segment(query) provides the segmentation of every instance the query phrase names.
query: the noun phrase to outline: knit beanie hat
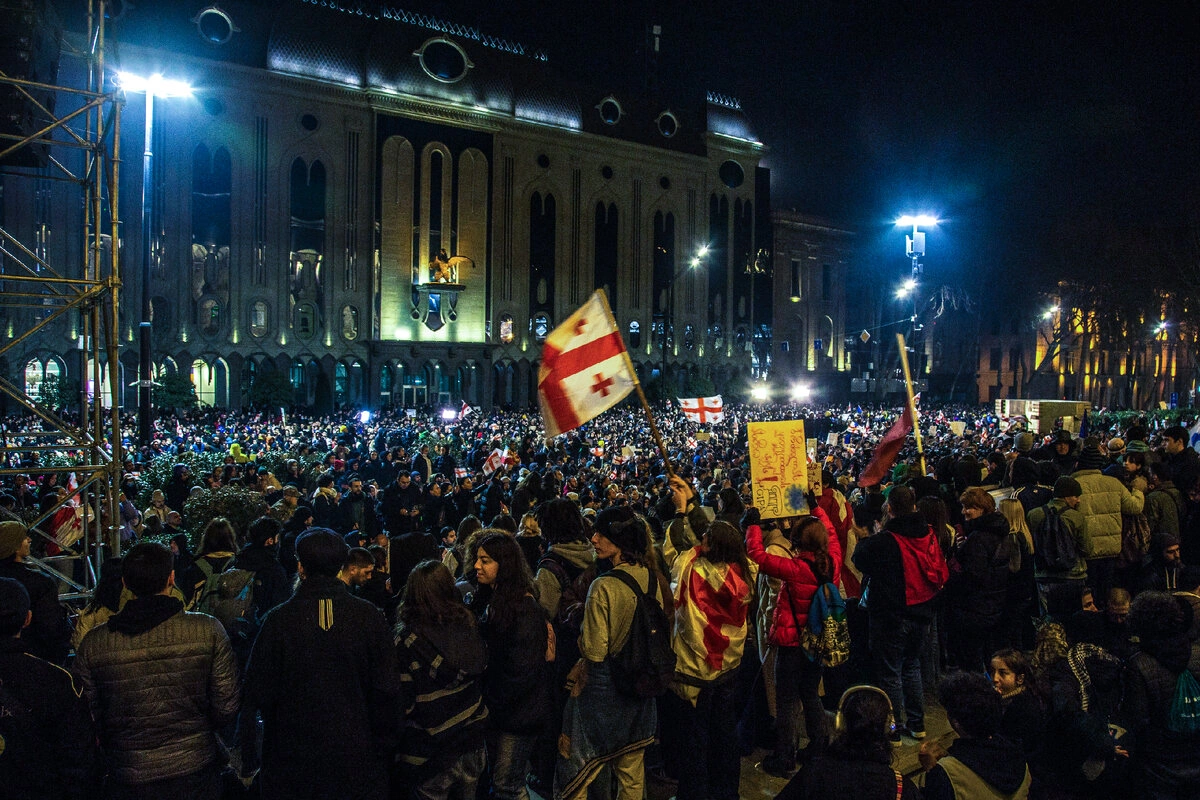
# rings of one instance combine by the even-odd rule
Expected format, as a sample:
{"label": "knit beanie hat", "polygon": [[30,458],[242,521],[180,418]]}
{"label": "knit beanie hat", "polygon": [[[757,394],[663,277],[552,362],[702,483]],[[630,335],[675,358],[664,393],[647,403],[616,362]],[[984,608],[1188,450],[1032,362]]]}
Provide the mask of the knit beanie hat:
{"label": "knit beanie hat", "polygon": [[1034,438],[1031,432],[1026,431],[1021,433],[1016,437],[1015,448],[1019,453],[1027,453],[1032,450],[1034,442]]}
{"label": "knit beanie hat", "polygon": [[599,513],[595,521],[595,529],[623,552],[640,555],[646,552],[648,542],[644,526],[633,511],[625,507],[610,507]]}
{"label": "knit beanie hat", "polygon": [[1109,462],[1105,455],[1101,453],[1098,447],[1094,445],[1087,445],[1081,452],[1078,458],[1077,465],[1077,469],[1082,470],[1100,470],[1107,466]]}
{"label": "knit beanie hat", "polygon": [[5,521],[0,523],[0,560],[6,559],[14,555],[24,540],[29,535],[26,526],[18,521]]}
{"label": "knit beanie hat", "polygon": [[1082,495],[1082,488],[1079,481],[1069,476],[1063,476],[1058,478],[1054,485],[1053,497],[1059,499],[1073,497],[1078,497]]}

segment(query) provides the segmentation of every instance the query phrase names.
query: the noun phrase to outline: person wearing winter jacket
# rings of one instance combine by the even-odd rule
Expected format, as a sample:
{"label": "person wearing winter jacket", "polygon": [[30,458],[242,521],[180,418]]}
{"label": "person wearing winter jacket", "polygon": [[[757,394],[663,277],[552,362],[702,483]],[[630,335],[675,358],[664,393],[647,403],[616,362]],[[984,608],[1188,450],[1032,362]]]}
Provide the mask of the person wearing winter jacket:
{"label": "person wearing winter jacket", "polygon": [[853,557],[854,564],[868,579],[869,641],[876,674],[880,684],[891,700],[897,715],[903,710],[907,722],[893,732],[893,742],[898,744],[905,729],[917,740],[925,738],[925,707],[921,660],[935,611],[935,602],[948,577],[948,568],[936,535],[917,508],[913,490],[906,486],[896,486],[890,492],[886,505],[888,520],[880,533],[859,542]]}
{"label": "person wearing winter jacket", "polygon": [[1006,518],[996,510],[995,501],[989,493],[977,486],[965,491],[960,498],[967,537],[953,553],[950,575],[944,594],[949,625],[949,647],[952,659],[960,669],[971,671],[986,670],[989,654],[1001,646],[1001,627],[1010,574],[1010,564],[1015,562],[1019,570],[1020,554]]}
{"label": "person wearing winter jacket", "polygon": [[809,658],[800,645],[800,632],[807,624],[810,604],[819,587],[826,582],[836,583],[840,577],[841,554],[836,535],[824,511],[812,504],[814,515],[801,521],[793,538],[796,550],[792,558],[769,554],[764,550],[757,508],[748,510],[745,519],[747,553],[764,574],[779,578],[782,582],[769,635],[769,642],[777,647],[776,676],[777,708],[776,732],[774,751],[763,762],[763,770],[777,776],[787,776],[795,769],[796,731],[801,705],[804,712],[809,745],[803,753],[806,761],[822,754],[827,743],[825,712],[818,693],[822,675],[822,662]]}
{"label": "person wearing winter jacket", "polygon": [[1087,577],[1098,601],[1105,602],[1112,586],[1117,557],[1121,553],[1123,514],[1142,514],[1145,500],[1143,492],[1147,489],[1146,480],[1140,476],[1133,480],[1131,489],[1127,489],[1122,482],[1100,472],[1108,461],[1096,445],[1087,445],[1080,453],[1076,470],[1071,476],[1079,482],[1082,492],[1078,509],[1084,516],[1089,548],[1084,554],[1087,560]]}
{"label": "person wearing winter jacket", "polygon": [[926,776],[924,794],[925,800],[955,800],[960,797],[975,800],[1023,800],[1029,796],[1030,774],[1023,754],[1018,745],[999,735],[1003,713],[1001,698],[984,675],[974,672],[956,672],[948,676],[939,687],[938,694],[952,727],[959,738],[945,751],[935,741],[921,747],[920,762],[929,770]]}

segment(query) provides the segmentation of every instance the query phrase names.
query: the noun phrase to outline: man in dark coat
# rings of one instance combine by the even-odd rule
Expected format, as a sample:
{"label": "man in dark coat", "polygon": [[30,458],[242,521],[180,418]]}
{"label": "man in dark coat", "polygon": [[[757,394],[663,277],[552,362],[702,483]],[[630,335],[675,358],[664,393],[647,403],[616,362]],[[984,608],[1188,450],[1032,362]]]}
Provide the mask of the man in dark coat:
{"label": "man in dark coat", "polygon": [[350,480],[348,490],[343,494],[340,506],[341,516],[339,532],[348,533],[353,530],[358,530],[369,540],[373,539],[380,530],[379,520],[375,510],[376,499],[365,490],[362,479],[356,476]]}
{"label": "man in dark coat", "polygon": [[233,563],[233,569],[244,569],[254,573],[254,585],[251,611],[246,630],[229,630],[232,645],[240,663],[244,668],[262,621],[270,610],[284,602],[290,595],[290,585],[287,575],[278,558],[278,545],[282,535],[283,527],[278,520],[264,516],[252,522],[247,531],[247,544],[237,555]]}
{"label": "man in dark coat", "polygon": [[429,456],[429,445],[422,445],[418,453],[414,455],[411,464],[411,469],[414,479],[420,482],[421,487],[427,486],[431,476],[434,472],[434,466],[432,461]]}
{"label": "man in dark coat", "polygon": [[29,595],[22,584],[10,578],[0,578],[0,740],[4,745],[0,757],[0,786],[4,786],[4,796],[13,800],[64,800],[94,796],[97,787],[95,734],[87,705],[68,672],[30,654],[22,647],[21,632],[32,620]]}
{"label": "man in dark coat", "polygon": [[239,723],[244,772],[251,772],[259,761],[255,747],[257,714],[261,714],[263,728],[260,781],[263,799],[298,800],[336,797],[351,800],[381,800],[388,795],[387,768],[398,719],[399,681],[391,636],[384,615],[369,602],[352,596],[345,583],[337,578],[349,551],[341,536],[330,530],[312,529],[301,536],[295,545],[301,582],[293,597],[267,614],[246,670],[243,707]]}
{"label": "man in dark coat", "polygon": [[29,555],[32,542],[28,530],[22,522],[4,521],[0,523],[0,577],[11,578],[21,583],[29,594],[33,616],[31,624],[23,634],[23,642],[29,653],[61,666],[65,661],[70,649],[71,628],[65,607],[58,601],[57,587],[51,578],[33,570],[23,562]]}
{"label": "man in dark coat", "polygon": [[378,511],[390,536],[396,536],[414,530],[420,513],[422,498],[422,490],[413,483],[413,473],[401,471],[397,476],[396,481],[386,487],[383,492],[378,504]]}

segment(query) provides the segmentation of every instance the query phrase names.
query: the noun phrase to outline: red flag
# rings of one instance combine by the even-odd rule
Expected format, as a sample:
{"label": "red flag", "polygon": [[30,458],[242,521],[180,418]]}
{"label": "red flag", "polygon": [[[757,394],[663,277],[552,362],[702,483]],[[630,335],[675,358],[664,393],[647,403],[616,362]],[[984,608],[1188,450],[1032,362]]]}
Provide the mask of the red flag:
{"label": "red flag", "polygon": [[865,487],[880,482],[894,463],[899,452],[909,432],[913,431],[913,421],[907,406],[903,413],[896,421],[875,448],[873,456],[867,467],[858,479],[858,486]]}
{"label": "red flag", "polygon": [[614,406],[632,391],[637,382],[618,328],[602,291],[596,291],[584,305],[550,333],[545,342],[538,380],[539,398],[547,439],[576,428]]}

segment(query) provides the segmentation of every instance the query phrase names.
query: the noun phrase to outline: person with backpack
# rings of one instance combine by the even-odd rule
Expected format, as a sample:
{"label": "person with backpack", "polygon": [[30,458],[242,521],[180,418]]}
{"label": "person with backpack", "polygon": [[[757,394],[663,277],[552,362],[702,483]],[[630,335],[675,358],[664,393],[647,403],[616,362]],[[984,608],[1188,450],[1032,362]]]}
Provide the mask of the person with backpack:
{"label": "person with backpack", "polygon": [[1027,512],[1027,523],[1033,538],[1035,577],[1038,589],[1040,613],[1045,614],[1047,609],[1047,596],[1054,586],[1066,583],[1078,584],[1081,588],[1087,583],[1087,564],[1082,554],[1086,552],[1088,540],[1083,516],[1078,510],[1082,488],[1075,478],[1063,475],[1055,482],[1053,499],[1043,506]]}
{"label": "person with backpack", "polygon": [[679,555],[671,569],[675,609],[673,647],[677,660],[674,682],[660,703],[664,749],[669,773],[678,777],[677,800],[735,800],[739,797],[740,755],[736,732],[735,675],[741,663],[746,644],[754,580],[739,528],[719,518],[706,529],[700,545]]}
{"label": "person with backpack", "polygon": [[1187,600],[1163,592],[1147,591],[1135,597],[1130,607],[1129,622],[1131,632],[1139,638],[1139,650],[1126,665],[1120,717],[1128,730],[1130,755],[1139,797],[1173,800],[1200,796],[1200,682],[1188,667],[1191,654],[1191,642],[1188,635],[1194,613]]}
{"label": "person with backpack", "polygon": [[[581,658],[569,675],[570,692],[560,737],[554,796],[563,800],[581,800],[604,766],[611,765],[619,785],[618,800],[641,800],[645,789],[644,750],[654,739],[657,723],[656,698],[647,695],[647,681],[629,681],[630,667],[648,668],[649,664],[631,665],[629,656],[654,653],[660,659],[664,636],[669,665],[657,660],[655,671],[670,666],[661,689],[665,690],[674,669],[668,617],[673,611],[666,579],[655,570],[648,524],[627,507],[609,507],[596,515],[592,542],[597,558],[611,561],[613,568],[593,581],[587,595],[580,646]],[[646,628],[653,619],[655,627]]]}
{"label": "person with backpack", "polygon": [[233,624],[227,624],[226,629],[240,665],[244,667],[263,619],[270,610],[287,600],[291,593],[288,578],[278,559],[278,544],[284,526],[277,520],[265,515],[251,523],[247,532],[247,544],[235,557],[230,569],[246,571],[252,575],[252,585],[244,606],[244,613],[240,613]]}
{"label": "person with backpack", "polygon": [[1128,488],[1119,480],[1100,472],[1107,464],[1107,459],[1094,444],[1089,443],[1080,453],[1076,470],[1072,475],[1082,489],[1078,509],[1084,516],[1088,542],[1083,554],[1087,560],[1088,582],[1093,587],[1098,603],[1105,603],[1114,581],[1114,576],[1122,546],[1123,515],[1135,515],[1143,513],[1147,484],[1145,478],[1135,477]]}
{"label": "person with backpack", "polygon": [[803,709],[809,746],[803,751],[806,762],[822,754],[827,743],[827,728],[824,709],[819,694],[823,665],[821,660],[810,658],[801,646],[801,632],[807,627],[810,607],[814,596],[824,583],[839,581],[841,559],[837,536],[824,511],[813,503],[813,515],[797,522],[793,535],[794,552],[791,558],[767,553],[763,545],[758,509],[750,508],[744,518],[747,554],[763,573],[782,580],[767,640],[777,649],[775,673],[777,711],[774,750],[763,762],[763,770],[778,777],[788,777],[796,767],[796,742],[799,717]]}
{"label": "person with backpack", "polygon": [[536,563],[534,581],[538,602],[552,623],[556,641],[555,677],[552,684],[555,709],[549,728],[534,758],[535,789],[551,790],[557,753],[557,741],[567,696],[565,685],[567,674],[580,657],[578,639],[582,632],[583,610],[589,585],[596,575],[594,550],[588,542],[583,519],[577,503],[564,497],[545,502],[537,511],[542,533],[548,543],[547,550]]}
{"label": "person with backpack", "polygon": [[917,741],[925,738],[925,701],[921,657],[927,643],[939,595],[950,574],[937,536],[916,507],[915,494],[909,486],[892,487],[885,506],[888,518],[881,532],[858,543],[853,559],[855,566],[867,577],[869,588],[869,641],[877,681],[889,697],[896,713],[904,712],[906,720],[891,733],[892,743],[898,746],[905,731]]}
{"label": "person with backpack", "polygon": [[207,524],[201,535],[200,543],[191,566],[186,570],[178,584],[184,595],[187,610],[195,612],[206,593],[211,594],[216,588],[215,578],[231,566],[238,550],[237,543],[237,534],[231,522],[226,517],[216,517]]}

